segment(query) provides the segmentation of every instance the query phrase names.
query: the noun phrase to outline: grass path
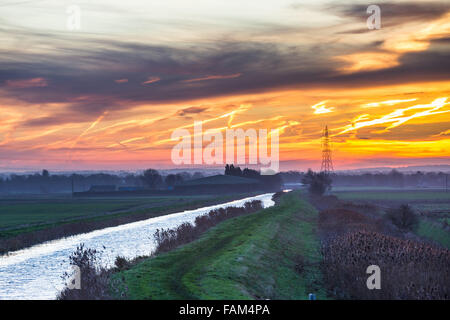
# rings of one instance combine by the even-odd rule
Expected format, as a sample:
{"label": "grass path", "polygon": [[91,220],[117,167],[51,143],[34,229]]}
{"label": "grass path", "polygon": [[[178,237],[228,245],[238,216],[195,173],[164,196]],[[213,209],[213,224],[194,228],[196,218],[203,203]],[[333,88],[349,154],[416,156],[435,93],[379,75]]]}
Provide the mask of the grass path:
{"label": "grass path", "polygon": [[125,280],[128,289],[128,298],[135,299],[306,299],[310,292],[315,292],[320,300],[326,297],[321,285],[321,275],[318,265],[320,261],[319,242],[315,233],[317,213],[306,201],[301,200],[298,193],[289,193],[282,197],[279,205],[248,215],[228,220],[206,232],[199,240],[162,255],[145,260],[129,270],[114,275]]}

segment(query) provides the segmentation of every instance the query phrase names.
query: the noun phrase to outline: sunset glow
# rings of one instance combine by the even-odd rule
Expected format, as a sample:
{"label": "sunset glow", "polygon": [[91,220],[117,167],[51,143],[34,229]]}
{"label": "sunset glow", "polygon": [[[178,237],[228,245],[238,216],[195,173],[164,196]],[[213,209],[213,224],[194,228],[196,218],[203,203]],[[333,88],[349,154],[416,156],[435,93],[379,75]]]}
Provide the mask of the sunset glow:
{"label": "sunset glow", "polygon": [[[331,135],[335,169],[450,163],[450,91],[449,64],[450,8],[446,2],[402,1],[381,2],[382,26],[381,30],[367,30],[365,5],[343,4],[339,1],[235,1],[198,1],[194,7],[182,0],[158,1],[118,1],[78,1],[82,11],[82,30],[68,31],[65,24],[67,1],[50,0],[6,5],[1,8],[0,99],[0,170],[30,170],[46,168],[52,170],[107,169],[135,170],[149,167],[164,168],[172,167],[170,152],[174,144],[170,135],[177,127],[192,130],[195,121],[203,121],[204,130],[222,131],[230,128],[279,129],[281,170],[320,168],[320,138],[323,129],[327,124]],[[428,14],[420,14],[425,6]],[[18,21],[11,16],[23,16]]]}

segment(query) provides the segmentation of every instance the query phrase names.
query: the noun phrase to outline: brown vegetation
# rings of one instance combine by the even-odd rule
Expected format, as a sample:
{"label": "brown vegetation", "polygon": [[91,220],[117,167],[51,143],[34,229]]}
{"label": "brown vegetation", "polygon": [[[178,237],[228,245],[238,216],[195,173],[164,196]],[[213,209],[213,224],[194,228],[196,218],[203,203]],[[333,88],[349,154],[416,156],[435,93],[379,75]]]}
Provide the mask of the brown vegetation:
{"label": "brown vegetation", "polygon": [[[405,239],[405,234],[393,224],[389,216],[382,217],[364,213],[364,207],[358,212],[344,208],[323,210],[319,215],[319,227],[321,232],[323,247],[323,270],[325,281],[332,296],[341,299],[450,299],[450,250],[438,248],[423,242]],[[366,285],[366,281],[369,276],[365,271],[369,265],[379,265],[381,272],[381,290],[369,290]]]}
{"label": "brown vegetation", "polygon": [[[126,297],[127,293],[127,288],[121,283],[111,283],[111,273],[128,269],[148,257],[140,256],[130,260],[120,256],[116,257],[115,264],[115,268],[109,269],[99,267],[98,254],[96,250],[85,248],[82,243],[77,249],[69,258],[70,264],[78,267],[81,275],[81,289],[70,289],[66,286],[58,295],[58,300],[100,300]],[[243,207],[229,207],[212,210],[204,215],[198,216],[195,220],[195,225],[188,223],[184,223],[174,229],[162,229],[155,232],[154,236],[157,243],[157,247],[152,256],[172,250],[180,245],[188,243],[200,237],[203,232],[223,221],[231,218],[250,213],[263,209],[262,202],[258,200],[254,200],[245,203]],[[66,281],[70,280],[72,275],[66,273],[62,276]]]}
{"label": "brown vegetation", "polygon": [[[109,299],[108,286],[109,273],[105,269],[98,266],[98,251],[87,248],[82,244],[78,246],[76,251],[72,253],[69,258],[70,264],[79,268],[81,288],[79,289],[71,289],[67,287],[60,292],[57,297],[58,300],[100,300]],[[72,275],[66,272],[63,276],[63,279],[67,281],[71,281]]]}
{"label": "brown vegetation", "polygon": [[[323,248],[326,282],[334,294],[339,298],[374,299],[450,299],[450,254],[449,250],[434,247],[417,241],[405,240],[382,234],[378,232],[364,231],[355,231],[337,238]],[[381,272],[381,290],[369,290],[366,285],[367,278],[366,269],[369,265],[379,265]]]}
{"label": "brown vegetation", "polygon": [[189,223],[184,223],[173,229],[158,229],[153,236],[157,244],[155,254],[169,251],[179,246],[193,241],[200,237],[200,235],[210,228],[225,220],[264,209],[260,200],[255,200],[250,202],[246,202],[243,207],[229,207],[212,210],[208,213],[197,217],[194,225]]}

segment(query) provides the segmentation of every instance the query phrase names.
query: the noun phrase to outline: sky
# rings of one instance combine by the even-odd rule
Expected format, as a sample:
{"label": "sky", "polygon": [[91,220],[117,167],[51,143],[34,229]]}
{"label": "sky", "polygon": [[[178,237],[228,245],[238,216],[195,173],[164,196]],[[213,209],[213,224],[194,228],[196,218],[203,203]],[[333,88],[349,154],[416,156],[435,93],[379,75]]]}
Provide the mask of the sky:
{"label": "sky", "polygon": [[[194,121],[203,121],[203,128],[223,132],[227,129],[275,129],[279,134],[281,170],[319,169],[321,160],[321,135],[326,124],[329,128],[335,169],[353,169],[369,167],[450,164],[450,3],[446,1],[376,1],[381,10],[381,28],[371,30],[366,26],[368,1],[220,0],[95,0],[0,0],[0,171],[44,169],[55,170],[131,170],[176,167],[171,160],[171,151],[176,143],[170,136],[178,128],[193,130]],[[79,29],[68,23],[73,16],[74,4],[79,11]]]}

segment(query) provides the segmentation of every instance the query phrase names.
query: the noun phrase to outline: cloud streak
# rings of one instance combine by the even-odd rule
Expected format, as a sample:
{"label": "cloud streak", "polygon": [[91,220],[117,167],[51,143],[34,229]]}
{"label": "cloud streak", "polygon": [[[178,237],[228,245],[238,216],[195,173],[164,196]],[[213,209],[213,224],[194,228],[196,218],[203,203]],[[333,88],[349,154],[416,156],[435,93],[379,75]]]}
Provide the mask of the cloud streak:
{"label": "cloud streak", "polygon": [[[440,110],[450,103],[448,102],[446,97],[436,99],[429,104],[421,104],[401,109],[398,109],[388,114],[376,119],[370,120],[366,120],[369,115],[363,115],[354,120],[352,124],[342,127],[342,131],[332,136],[336,136],[344,134],[348,132],[355,131],[362,128],[391,123],[382,132],[399,126],[410,120],[417,118],[446,113],[450,112],[450,110]],[[409,111],[413,111],[420,110],[425,108],[425,110],[416,112],[410,115],[405,115]]]}

